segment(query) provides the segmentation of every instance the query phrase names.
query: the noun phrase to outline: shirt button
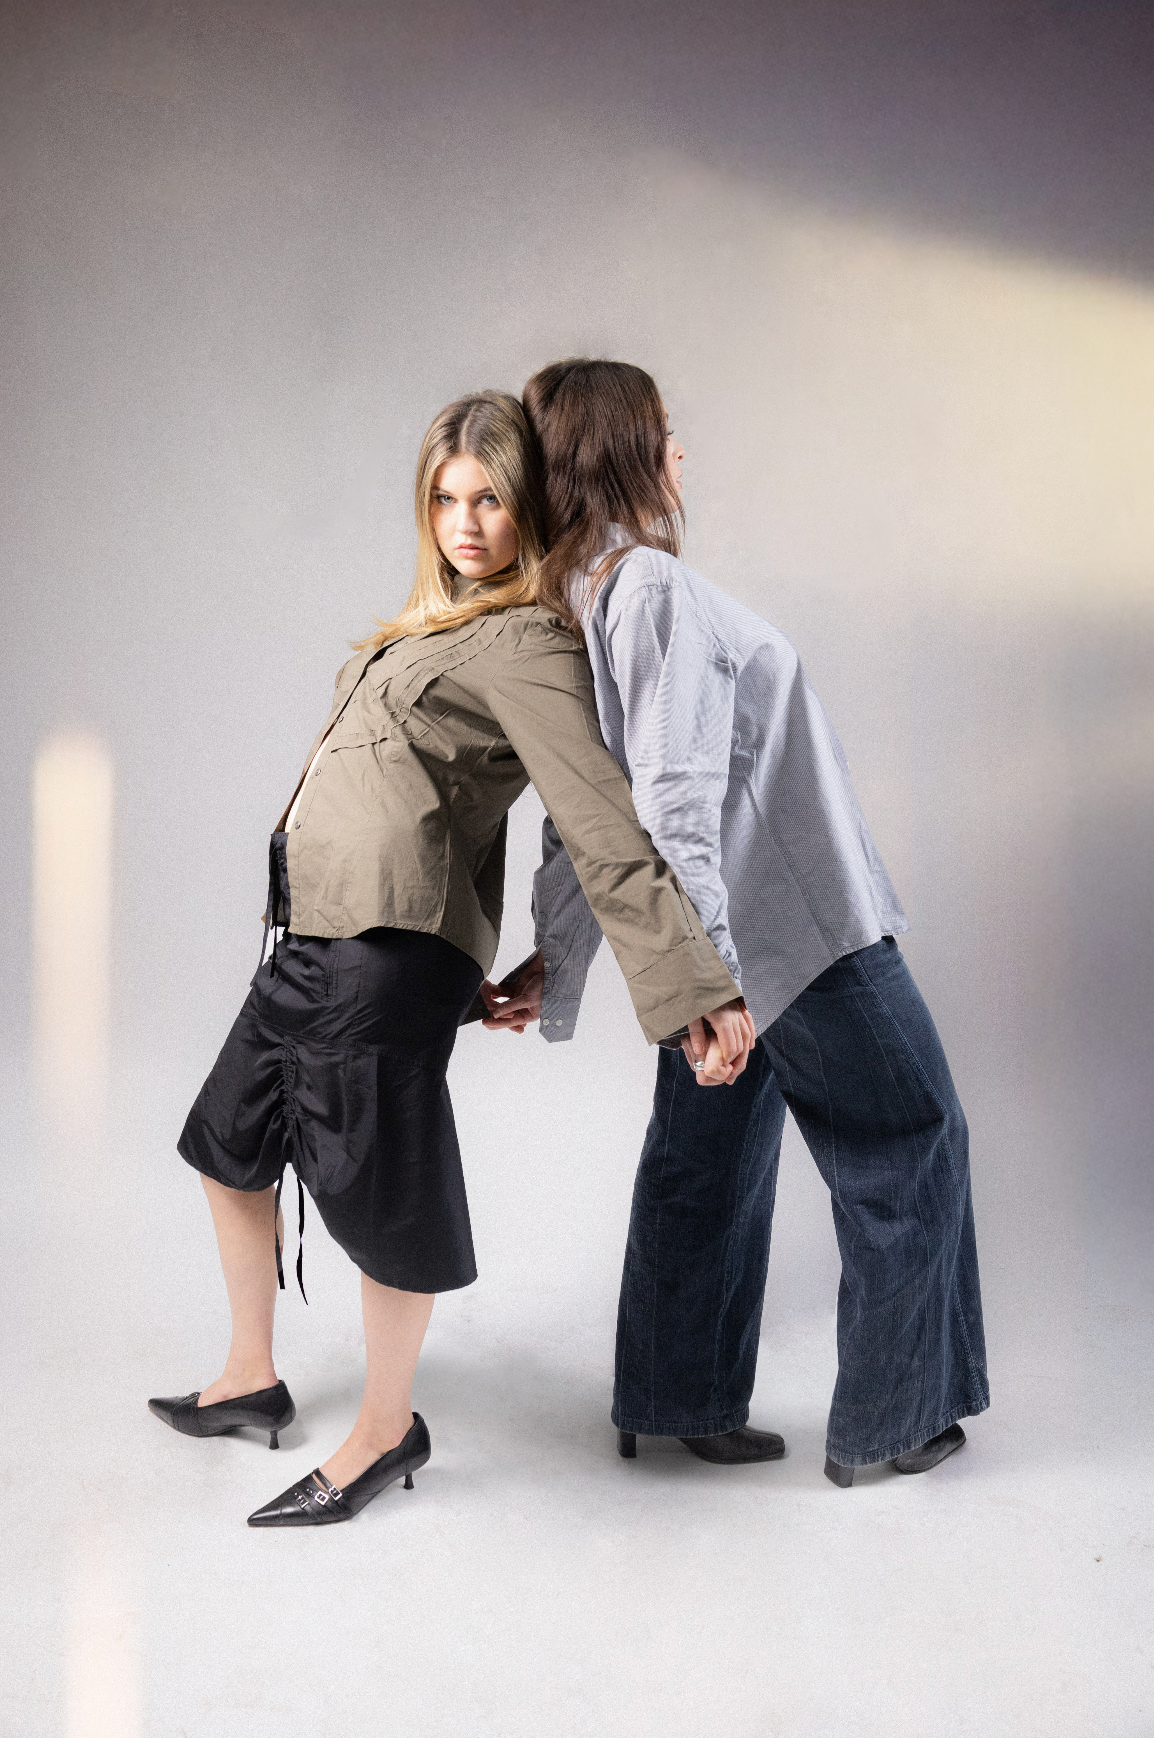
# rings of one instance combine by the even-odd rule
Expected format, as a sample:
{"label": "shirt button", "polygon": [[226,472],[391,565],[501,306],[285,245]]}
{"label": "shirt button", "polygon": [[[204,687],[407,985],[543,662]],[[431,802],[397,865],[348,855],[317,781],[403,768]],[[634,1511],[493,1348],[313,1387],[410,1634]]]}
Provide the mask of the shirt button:
{"label": "shirt button", "polygon": [[301,821],[297,820],[295,824],[295,829],[299,830],[301,826]]}
{"label": "shirt button", "polygon": [[550,1023],[547,1018],[543,1018],[541,1022],[542,1027],[547,1027]]}
{"label": "shirt button", "polygon": [[543,960],[543,965],[546,969],[550,969],[550,961],[547,959]]}
{"label": "shirt button", "polygon": [[564,1023],[559,1019],[555,1019],[553,1023],[555,1026],[559,1027]]}

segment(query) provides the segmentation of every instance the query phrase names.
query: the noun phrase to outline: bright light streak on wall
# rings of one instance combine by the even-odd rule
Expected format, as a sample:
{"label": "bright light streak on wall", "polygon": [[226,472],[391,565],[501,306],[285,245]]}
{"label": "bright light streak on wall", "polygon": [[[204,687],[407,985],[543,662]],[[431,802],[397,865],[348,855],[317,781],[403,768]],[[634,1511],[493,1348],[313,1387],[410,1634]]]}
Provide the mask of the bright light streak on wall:
{"label": "bright light streak on wall", "polygon": [[113,768],[100,740],[86,734],[62,734],[47,740],[37,756],[33,776],[33,940],[34,1046],[44,1107],[69,1122],[100,1114],[107,1082],[110,1024],[110,931],[113,799]]}
{"label": "bright light streak on wall", "polygon": [[[807,575],[832,582],[843,605],[879,595],[1029,613],[1057,606],[1091,614],[1154,597],[1154,296],[1148,287],[1084,269],[793,205],[764,188],[671,156],[650,159],[646,207],[632,207],[614,245],[649,289],[661,351],[677,359],[666,388],[689,449],[686,497],[693,539],[719,578],[727,549],[745,554],[734,566],[754,601],[752,572]],[[679,245],[671,263],[666,238],[675,226]]]}

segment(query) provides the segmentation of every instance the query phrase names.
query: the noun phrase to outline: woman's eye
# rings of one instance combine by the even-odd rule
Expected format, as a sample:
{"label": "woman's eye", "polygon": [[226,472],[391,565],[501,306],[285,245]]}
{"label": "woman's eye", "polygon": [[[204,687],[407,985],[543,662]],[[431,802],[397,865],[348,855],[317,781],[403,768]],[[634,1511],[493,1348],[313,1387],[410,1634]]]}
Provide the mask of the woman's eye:
{"label": "woman's eye", "polygon": [[487,494],[482,499],[482,504],[489,505],[496,507],[500,505],[496,496],[492,494]]}
{"label": "woman's eye", "polygon": [[436,504],[443,506],[451,504],[452,498],[449,494],[438,493],[434,495],[434,500]]}

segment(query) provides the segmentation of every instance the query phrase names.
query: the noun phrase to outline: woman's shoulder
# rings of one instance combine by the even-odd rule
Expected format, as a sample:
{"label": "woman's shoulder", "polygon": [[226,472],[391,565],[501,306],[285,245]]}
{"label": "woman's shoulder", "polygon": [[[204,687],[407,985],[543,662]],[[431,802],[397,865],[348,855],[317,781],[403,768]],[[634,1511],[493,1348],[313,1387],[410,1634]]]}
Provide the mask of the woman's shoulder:
{"label": "woman's shoulder", "polygon": [[600,612],[604,635],[625,631],[634,612],[643,610],[654,632],[664,641],[676,635],[683,646],[698,645],[706,655],[718,657],[739,668],[752,656],[765,650],[797,657],[787,639],[767,621],[678,558],[661,550],[639,547],[631,550],[609,577],[593,614]]}
{"label": "woman's shoulder", "polygon": [[700,580],[681,559],[665,551],[647,546],[637,545],[626,551],[610,571],[598,592],[597,604],[605,615],[612,615],[645,598],[652,600],[664,599],[675,608],[679,595],[692,590]]}
{"label": "woman's shoulder", "polygon": [[542,604],[527,604],[515,606],[500,612],[496,619],[502,623],[501,638],[510,647],[551,647],[562,644],[568,649],[579,647],[579,641],[556,610]]}
{"label": "woman's shoulder", "polygon": [[674,586],[692,578],[692,572],[680,558],[666,551],[646,545],[634,545],[623,553],[622,558],[612,570],[613,576],[630,588],[651,585]]}

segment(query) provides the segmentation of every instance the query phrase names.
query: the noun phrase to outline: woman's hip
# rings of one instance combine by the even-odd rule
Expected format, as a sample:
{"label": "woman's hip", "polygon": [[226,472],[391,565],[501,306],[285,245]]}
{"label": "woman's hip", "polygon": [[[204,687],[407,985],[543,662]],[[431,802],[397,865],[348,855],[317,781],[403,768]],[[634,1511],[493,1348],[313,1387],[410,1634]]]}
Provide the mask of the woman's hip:
{"label": "woman's hip", "polygon": [[346,939],[287,935],[278,947],[276,959],[261,967],[254,978],[245,1011],[278,1033],[329,1047],[436,1046],[453,1041],[459,1020],[473,999],[483,976],[480,965],[439,935],[380,927]]}

